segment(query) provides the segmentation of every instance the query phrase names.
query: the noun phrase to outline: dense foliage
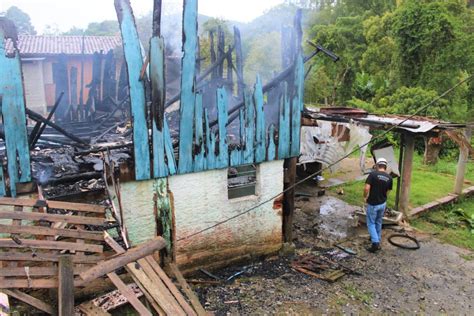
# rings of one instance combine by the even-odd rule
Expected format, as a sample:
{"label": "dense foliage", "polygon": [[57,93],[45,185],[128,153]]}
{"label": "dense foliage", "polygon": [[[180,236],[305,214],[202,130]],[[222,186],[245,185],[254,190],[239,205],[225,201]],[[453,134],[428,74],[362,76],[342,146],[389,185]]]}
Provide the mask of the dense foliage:
{"label": "dense foliage", "polygon": [[[309,38],[332,50],[343,58],[336,64],[324,58],[314,59],[313,67],[306,83],[306,102],[319,104],[363,107],[373,112],[407,114],[426,104],[458,82],[474,72],[474,11],[465,0],[446,0],[442,1],[412,0],[397,1],[391,0],[367,1],[342,0],[344,1],[308,1],[316,4],[317,10],[310,10],[310,16],[306,26]],[[464,121],[473,119],[474,80],[462,85],[446,98],[422,114],[448,120]]]}
{"label": "dense foliage", "polygon": [[31,22],[30,16],[19,8],[15,6],[11,6],[6,12],[0,13],[0,16],[4,16],[14,22],[18,32],[18,34],[25,35],[36,35],[36,31],[34,27]]}

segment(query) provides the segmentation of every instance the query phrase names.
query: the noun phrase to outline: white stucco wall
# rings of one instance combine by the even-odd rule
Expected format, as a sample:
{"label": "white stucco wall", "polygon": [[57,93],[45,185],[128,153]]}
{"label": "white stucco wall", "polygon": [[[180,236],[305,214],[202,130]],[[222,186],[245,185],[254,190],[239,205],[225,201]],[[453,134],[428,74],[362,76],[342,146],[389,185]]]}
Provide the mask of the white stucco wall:
{"label": "white stucco wall", "polygon": [[227,192],[227,170],[214,170],[198,173],[174,176],[169,178],[169,189],[173,193],[175,215],[177,248],[176,246],[177,261],[184,269],[196,266],[218,266],[239,258],[249,256],[256,256],[276,251],[280,248],[282,240],[282,208],[273,209],[273,200],[244,215],[203,233],[185,240],[178,241],[183,238],[242,212],[280,193],[283,189],[283,161],[274,161],[260,164],[257,170],[257,195],[229,200]]}
{"label": "white stucco wall", "polygon": [[[185,240],[179,240],[183,238],[242,212],[280,193],[283,189],[283,161],[274,161],[260,164],[257,170],[257,195],[229,200],[227,192],[227,169],[207,171],[203,172],[172,176],[168,178],[168,186],[172,196],[175,222],[175,233],[177,242],[174,247],[178,264],[186,271],[199,267],[214,267],[223,266],[242,259],[273,253],[280,249],[282,241],[282,206],[274,207],[273,200],[244,215],[203,233]],[[132,243],[136,244],[154,237],[155,225],[153,206],[154,186],[155,180],[129,182],[121,184],[121,194],[125,221]]]}

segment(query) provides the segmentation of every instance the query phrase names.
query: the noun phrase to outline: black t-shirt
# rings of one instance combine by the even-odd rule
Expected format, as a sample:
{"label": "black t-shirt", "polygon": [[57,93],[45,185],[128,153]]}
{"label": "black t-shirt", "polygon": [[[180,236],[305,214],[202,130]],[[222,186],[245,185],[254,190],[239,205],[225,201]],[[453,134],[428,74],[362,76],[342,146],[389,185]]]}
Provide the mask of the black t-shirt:
{"label": "black t-shirt", "polygon": [[367,176],[366,184],[370,184],[370,190],[368,198],[367,203],[371,205],[377,205],[385,203],[387,199],[387,191],[392,190],[392,177],[388,174],[384,172],[378,171],[374,171]]}

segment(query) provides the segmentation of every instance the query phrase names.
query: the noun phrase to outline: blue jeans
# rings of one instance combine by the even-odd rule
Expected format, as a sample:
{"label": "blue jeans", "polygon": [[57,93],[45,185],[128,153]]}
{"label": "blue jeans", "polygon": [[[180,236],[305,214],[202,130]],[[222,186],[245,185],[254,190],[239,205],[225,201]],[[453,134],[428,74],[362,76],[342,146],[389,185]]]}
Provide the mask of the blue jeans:
{"label": "blue jeans", "polygon": [[366,219],[368,230],[372,243],[380,243],[381,241],[383,215],[386,207],[386,203],[377,205],[373,205],[367,204],[366,215]]}

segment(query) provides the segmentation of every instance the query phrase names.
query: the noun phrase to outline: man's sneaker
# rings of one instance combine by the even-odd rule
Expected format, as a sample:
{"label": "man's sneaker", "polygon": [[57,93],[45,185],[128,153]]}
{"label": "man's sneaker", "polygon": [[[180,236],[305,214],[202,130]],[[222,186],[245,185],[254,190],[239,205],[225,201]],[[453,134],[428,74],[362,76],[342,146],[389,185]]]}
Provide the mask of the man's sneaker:
{"label": "man's sneaker", "polygon": [[368,251],[372,253],[374,253],[380,250],[381,248],[380,243],[373,243],[372,242],[371,247],[367,248]]}

